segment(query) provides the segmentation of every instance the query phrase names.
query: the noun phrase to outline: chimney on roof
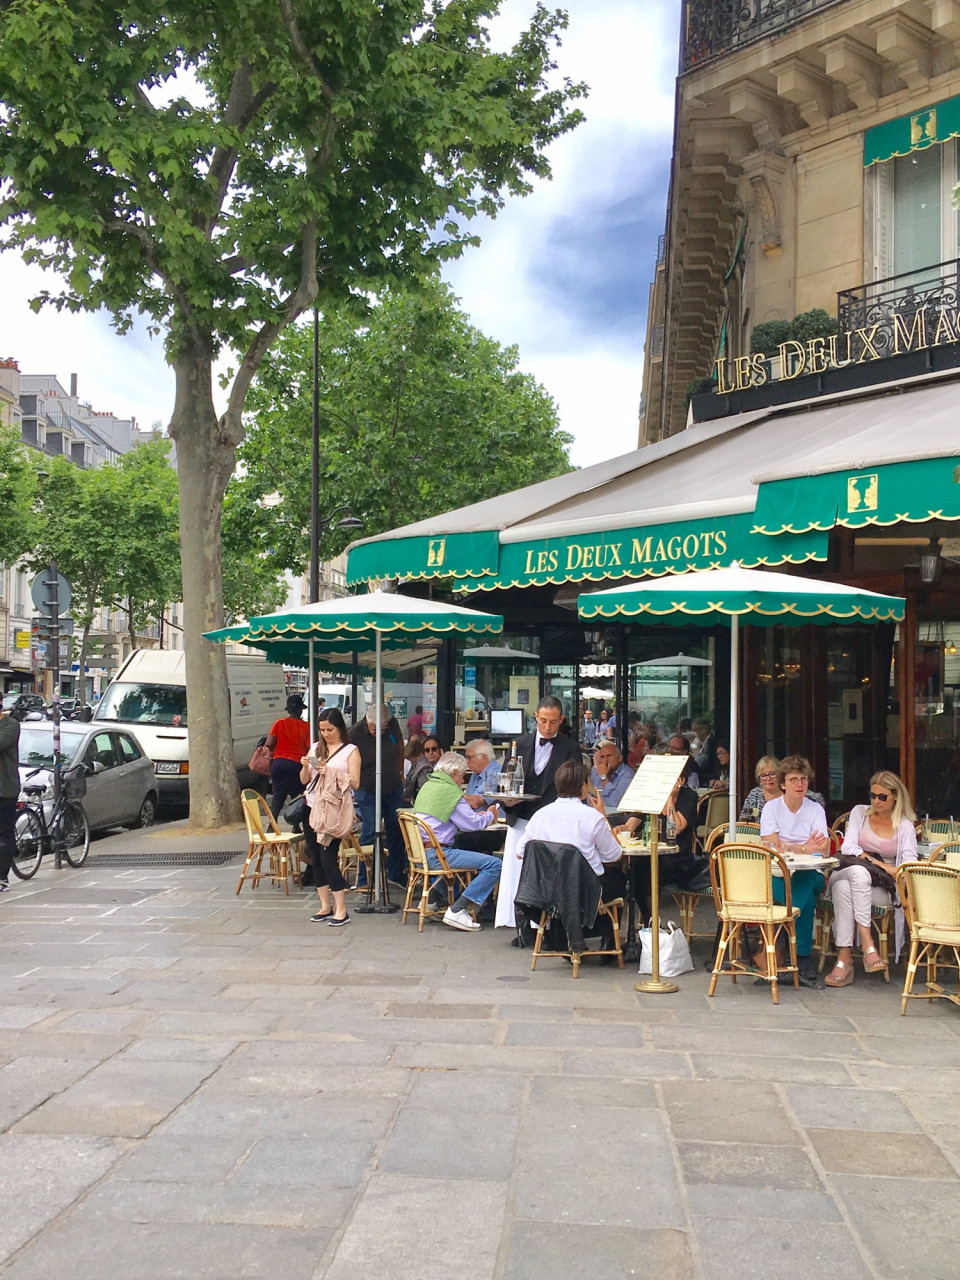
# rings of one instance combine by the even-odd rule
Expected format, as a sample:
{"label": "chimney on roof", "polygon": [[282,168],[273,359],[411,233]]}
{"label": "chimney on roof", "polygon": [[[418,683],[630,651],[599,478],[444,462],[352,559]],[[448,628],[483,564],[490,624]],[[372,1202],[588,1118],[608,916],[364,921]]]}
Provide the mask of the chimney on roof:
{"label": "chimney on roof", "polygon": [[70,382],[70,393],[71,397],[76,398],[78,391],[78,375],[72,372]]}

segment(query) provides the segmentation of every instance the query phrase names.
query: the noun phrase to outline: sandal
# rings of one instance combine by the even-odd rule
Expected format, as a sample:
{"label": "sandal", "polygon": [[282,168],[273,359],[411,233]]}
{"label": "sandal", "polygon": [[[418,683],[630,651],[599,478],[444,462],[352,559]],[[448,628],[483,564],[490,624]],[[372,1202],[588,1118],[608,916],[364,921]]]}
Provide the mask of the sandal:
{"label": "sandal", "polygon": [[[867,974],[882,972],[886,971],[888,966],[880,958],[879,953],[876,947],[869,947],[863,954],[863,959],[864,969]],[[873,961],[869,957],[874,957]]]}
{"label": "sandal", "polygon": [[831,987],[843,987],[851,984],[854,980],[854,973],[852,965],[842,961],[837,961],[833,970],[824,980],[826,986]]}

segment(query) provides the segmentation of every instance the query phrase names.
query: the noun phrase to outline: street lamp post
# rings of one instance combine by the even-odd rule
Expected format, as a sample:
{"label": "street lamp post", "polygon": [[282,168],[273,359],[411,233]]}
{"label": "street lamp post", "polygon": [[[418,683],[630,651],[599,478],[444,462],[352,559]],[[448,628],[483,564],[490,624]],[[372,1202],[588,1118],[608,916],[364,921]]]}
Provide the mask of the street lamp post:
{"label": "street lamp post", "polygon": [[[320,433],[319,370],[319,307],[315,303],[313,314],[313,386],[312,409],[311,486],[310,553],[308,592],[310,603],[317,603],[320,591],[320,541],[331,527],[356,530],[363,527],[363,521],[351,513],[348,504],[342,504],[334,508],[322,519],[320,513]],[[312,734],[316,730],[317,696],[316,667],[313,656],[313,640],[309,644],[308,701],[308,716]]]}

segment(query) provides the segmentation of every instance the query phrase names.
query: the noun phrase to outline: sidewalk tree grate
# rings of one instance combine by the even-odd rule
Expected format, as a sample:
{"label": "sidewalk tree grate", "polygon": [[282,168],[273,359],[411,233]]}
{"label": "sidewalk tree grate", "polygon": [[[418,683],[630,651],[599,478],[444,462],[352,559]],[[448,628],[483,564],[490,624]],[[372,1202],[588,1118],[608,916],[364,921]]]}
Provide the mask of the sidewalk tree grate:
{"label": "sidewalk tree grate", "polygon": [[106,853],[98,855],[92,854],[87,865],[91,868],[95,866],[124,868],[145,867],[188,867],[219,866],[238,859],[246,854],[246,849],[226,851],[180,851],[137,853]]}

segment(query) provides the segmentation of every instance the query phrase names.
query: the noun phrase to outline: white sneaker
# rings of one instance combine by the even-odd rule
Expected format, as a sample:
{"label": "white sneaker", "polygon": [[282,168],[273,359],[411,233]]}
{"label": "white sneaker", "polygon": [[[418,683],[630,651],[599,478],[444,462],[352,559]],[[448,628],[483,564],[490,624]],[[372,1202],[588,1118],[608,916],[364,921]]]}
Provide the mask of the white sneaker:
{"label": "white sneaker", "polygon": [[449,906],[443,916],[443,923],[453,928],[464,931],[477,931],[481,927],[465,910],[455,911]]}

